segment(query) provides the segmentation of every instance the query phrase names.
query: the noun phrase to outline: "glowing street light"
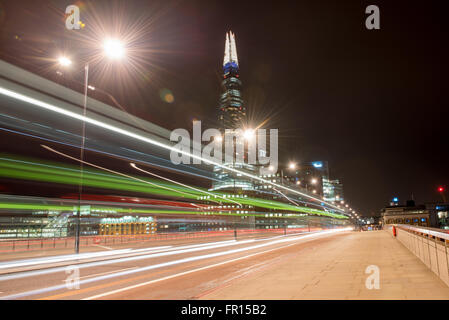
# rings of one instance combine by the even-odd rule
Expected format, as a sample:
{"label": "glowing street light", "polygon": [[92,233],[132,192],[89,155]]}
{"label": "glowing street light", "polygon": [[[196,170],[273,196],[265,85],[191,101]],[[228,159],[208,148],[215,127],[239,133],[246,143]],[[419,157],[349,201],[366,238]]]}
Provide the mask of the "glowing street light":
{"label": "glowing street light", "polygon": [[289,165],[289,169],[295,169],[296,168],[296,164],[294,163],[290,163]]}
{"label": "glowing street light", "polygon": [[104,41],[103,45],[104,53],[109,57],[113,59],[118,59],[122,58],[125,54],[125,48],[123,44],[120,40],[111,38],[109,38]]}
{"label": "glowing street light", "polygon": [[72,61],[68,58],[64,56],[62,56],[58,58],[58,61],[61,66],[66,67],[70,66],[72,63]]}
{"label": "glowing street light", "polygon": [[317,183],[317,179],[315,178],[314,177],[311,181],[312,184],[316,184]]}

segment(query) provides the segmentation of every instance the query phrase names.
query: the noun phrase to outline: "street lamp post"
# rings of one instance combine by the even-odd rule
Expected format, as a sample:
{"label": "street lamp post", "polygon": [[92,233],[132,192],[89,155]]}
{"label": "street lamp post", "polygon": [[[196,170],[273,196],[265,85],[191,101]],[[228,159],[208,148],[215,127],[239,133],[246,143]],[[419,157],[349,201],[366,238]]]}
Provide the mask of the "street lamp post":
{"label": "street lamp post", "polygon": [[[288,167],[290,170],[294,170],[296,168],[296,164],[294,163],[290,163]],[[284,178],[283,169],[281,169],[281,183],[283,186],[284,182],[283,183]]]}
{"label": "street lamp post", "polygon": [[[87,103],[89,84],[89,61],[84,66],[84,92],[83,111],[82,132],[82,138],[80,150],[80,177],[78,189],[79,193],[79,198],[77,214],[76,218],[75,237],[75,253],[78,254],[80,245],[81,217],[82,190],[83,186],[83,175],[84,159],[85,139],[85,135],[86,127],[85,118],[87,114]],[[122,44],[119,40],[115,39],[107,39],[104,43],[104,53],[108,56],[113,59],[121,58],[124,54],[125,50]],[[72,64],[71,60],[65,57],[61,57],[59,60],[60,65],[66,67]]]}
{"label": "street lamp post", "polygon": [[[82,198],[83,176],[83,169],[85,141],[85,132],[86,124],[83,118],[82,125],[82,139],[80,151],[80,168],[79,193],[79,200],[77,214],[75,236],[75,253],[78,254],[79,252],[80,240],[81,218],[81,206]],[[85,119],[87,112],[87,97],[88,87],[89,67],[89,63],[87,62],[84,67],[84,92],[83,115]]]}

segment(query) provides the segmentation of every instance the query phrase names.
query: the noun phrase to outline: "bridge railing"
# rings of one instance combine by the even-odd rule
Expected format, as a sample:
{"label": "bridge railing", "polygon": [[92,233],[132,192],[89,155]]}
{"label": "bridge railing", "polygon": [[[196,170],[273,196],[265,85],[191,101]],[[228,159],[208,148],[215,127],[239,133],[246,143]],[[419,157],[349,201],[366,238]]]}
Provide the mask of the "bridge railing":
{"label": "bridge railing", "polygon": [[398,224],[396,225],[391,225],[388,229],[399,241],[413,253],[431,270],[444,282],[449,286],[449,232],[441,229],[429,228]]}

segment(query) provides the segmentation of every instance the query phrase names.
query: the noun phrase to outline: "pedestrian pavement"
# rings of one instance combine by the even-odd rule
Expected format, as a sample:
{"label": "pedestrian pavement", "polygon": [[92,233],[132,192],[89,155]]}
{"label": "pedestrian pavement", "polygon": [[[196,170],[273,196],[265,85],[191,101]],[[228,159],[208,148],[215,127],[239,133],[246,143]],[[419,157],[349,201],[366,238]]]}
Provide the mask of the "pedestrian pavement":
{"label": "pedestrian pavement", "polygon": [[[249,275],[244,278],[217,289],[201,297],[201,299],[302,299],[349,299],[353,300],[380,299],[449,299],[449,287],[443,282],[431,271],[412,253],[387,231],[350,232],[336,236],[330,241],[312,241],[309,246],[302,247],[285,259],[262,270]],[[378,290],[375,286],[375,274],[374,269],[379,271]]]}

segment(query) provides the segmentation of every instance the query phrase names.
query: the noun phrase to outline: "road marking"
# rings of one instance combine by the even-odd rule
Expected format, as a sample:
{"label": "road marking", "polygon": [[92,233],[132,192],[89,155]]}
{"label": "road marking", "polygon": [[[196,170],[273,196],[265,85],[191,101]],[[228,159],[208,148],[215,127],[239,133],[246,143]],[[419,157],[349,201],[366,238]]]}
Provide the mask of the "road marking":
{"label": "road marking", "polygon": [[165,277],[153,280],[139,284],[130,286],[123,288],[111,291],[82,299],[83,300],[91,300],[99,298],[113,294],[144,286],[158,282],[171,279],[177,277],[196,272],[216,267],[222,265],[241,260],[257,255],[258,255],[276,250],[287,247],[297,244],[298,243],[293,243],[277,248],[271,249],[256,253],[237,258],[218,263],[211,265],[195,269]]}
{"label": "road marking", "polygon": [[108,250],[113,250],[113,248],[105,246],[99,245],[94,245]]}

